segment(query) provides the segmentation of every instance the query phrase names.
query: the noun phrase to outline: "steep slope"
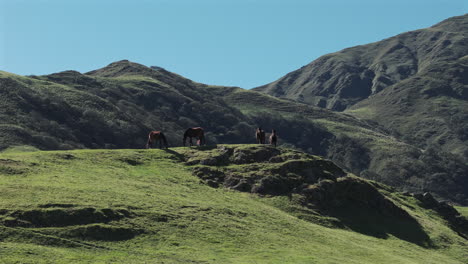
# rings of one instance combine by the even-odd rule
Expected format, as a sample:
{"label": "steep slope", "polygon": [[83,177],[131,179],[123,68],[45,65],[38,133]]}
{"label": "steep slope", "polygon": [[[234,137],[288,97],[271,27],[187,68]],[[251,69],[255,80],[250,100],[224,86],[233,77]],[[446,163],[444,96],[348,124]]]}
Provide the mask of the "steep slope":
{"label": "steep slope", "polygon": [[[0,258],[7,263],[86,263],[90,262],[135,263],[336,263],[462,263],[467,259],[468,244],[462,228],[447,217],[451,215],[462,222],[467,221],[449,206],[441,203],[431,207],[425,199],[401,194],[386,186],[348,176],[332,163],[321,158],[286,149],[241,145],[224,145],[217,148],[177,148],[169,150],[82,150],[0,154],[0,237]],[[213,170],[221,170],[232,178],[248,180],[254,177],[263,188],[257,188],[258,193],[274,193],[277,180],[294,182],[294,190],[285,190],[287,195],[271,195],[249,194],[228,189],[238,189],[232,180],[225,179],[225,187],[212,188],[205,183]],[[250,173],[255,166],[263,168],[261,176]],[[448,208],[449,213],[441,213],[438,207]]]}
{"label": "steep slope", "polygon": [[408,32],[371,44],[349,48],[336,53],[326,55],[272,83],[255,89],[276,96],[339,111],[344,111],[359,118],[373,121],[384,127],[399,139],[423,149],[433,149],[455,154],[456,158],[468,163],[468,70],[467,66],[468,46],[468,15],[448,19],[429,28]]}
{"label": "steep slope", "polygon": [[398,137],[405,141],[422,148],[434,151],[443,151],[455,154],[468,162],[468,55],[457,60],[445,63],[434,63],[415,76],[391,86],[379,93],[354,105],[346,112],[363,119],[373,120],[390,130]]}
{"label": "steep slope", "polygon": [[286,98],[338,111],[343,111],[356,103],[373,95],[394,84],[425,71],[431,65],[435,63],[448,62],[458,59],[468,54],[468,40],[466,36],[468,32],[468,15],[451,18],[429,28],[404,33],[378,42],[346,49],[339,52],[326,55],[321,57],[309,64],[269,84],[253,89],[279,97]]}

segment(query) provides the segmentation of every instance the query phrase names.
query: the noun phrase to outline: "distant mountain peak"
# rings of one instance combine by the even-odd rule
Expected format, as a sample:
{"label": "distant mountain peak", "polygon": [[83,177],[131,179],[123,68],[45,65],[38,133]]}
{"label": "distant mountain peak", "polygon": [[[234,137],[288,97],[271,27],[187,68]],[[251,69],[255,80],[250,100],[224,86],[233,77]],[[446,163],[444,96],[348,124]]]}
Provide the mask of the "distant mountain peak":
{"label": "distant mountain peak", "polygon": [[90,75],[104,77],[116,77],[124,75],[135,75],[139,74],[144,75],[149,74],[147,73],[154,70],[144,65],[132,62],[128,60],[121,60],[111,63],[103,68],[88,72],[85,74]]}
{"label": "distant mountain peak", "polygon": [[429,67],[435,64],[451,62],[467,55],[468,39],[468,14],[461,16],[449,18],[429,28],[407,32],[373,43],[353,47],[320,57],[309,64],[296,70],[273,82],[254,89],[277,97],[285,98],[337,111],[343,111],[363,100],[391,86],[423,72]]}

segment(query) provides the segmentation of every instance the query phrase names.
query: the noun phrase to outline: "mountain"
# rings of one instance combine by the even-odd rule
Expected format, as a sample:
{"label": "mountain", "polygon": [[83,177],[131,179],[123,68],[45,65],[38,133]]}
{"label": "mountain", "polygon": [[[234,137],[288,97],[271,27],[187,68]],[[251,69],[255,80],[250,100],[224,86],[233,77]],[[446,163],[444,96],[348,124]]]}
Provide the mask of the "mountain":
{"label": "mountain", "polygon": [[278,263],[466,263],[468,249],[468,220],[447,203],[439,203],[429,194],[405,194],[379,183],[362,179],[346,173],[329,160],[290,149],[256,145],[220,145],[208,147],[174,148],[167,150],[88,150],[17,152],[0,153],[0,260],[7,263]]}
{"label": "mountain", "polygon": [[224,144],[255,143],[254,130],[258,125],[267,130],[277,129],[281,146],[292,147],[331,159],[342,168],[359,176],[374,180],[412,192],[430,191],[438,197],[468,205],[468,166],[456,157],[437,151],[426,151],[395,138],[384,127],[372,122],[361,120],[350,115],[277,98],[257,92],[233,87],[210,86],[194,82],[178,75],[157,67],[150,67],[127,61],[119,61],[100,69],[83,74],[75,71],[68,71],[40,76],[21,76],[0,71],[0,92],[2,100],[0,110],[0,149],[18,146],[31,146],[45,150],[52,150],[84,148],[144,148],[149,130],[163,130],[171,147],[182,145],[182,136],[186,128],[196,126],[205,127],[208,144]]}
{"label": "mountain", "polygon": [[[377,42],[345,49],[341,51],[323,56],[303,67],[290,73],[274,82],[254,89],[263,92],[282,98],[286,98],[337,111],[342,111],[363,100],[377,94],[386,88],[416,75],[423,75],[433,64],[452,62],[467,55],[468,40],[466,36],[468,32],[468,15],[448,19],[429,28],[408,32]],[[466,96],[466,92],[458,91],[462,93]]]}
{"label": "mountain", "polygon": [[350,48],[323,56],[298,70],[292,72],[272,83],[253,89],[271,95],[337,111],[343,111],[360,119],[376,123],[400,140],[425,150],[434,151],[441,151],[455,155],[468,164],[468,15],[450,18],[429,28],[404,33],[378,42]]}

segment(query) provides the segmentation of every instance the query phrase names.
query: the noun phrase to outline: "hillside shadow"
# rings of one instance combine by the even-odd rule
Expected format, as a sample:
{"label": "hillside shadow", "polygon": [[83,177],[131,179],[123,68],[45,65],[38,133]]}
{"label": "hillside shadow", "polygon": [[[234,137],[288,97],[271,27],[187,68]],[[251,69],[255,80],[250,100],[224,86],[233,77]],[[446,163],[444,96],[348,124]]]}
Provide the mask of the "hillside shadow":
{"label": "hillside shadow", "polygon": [[184,162],[185,160],[185,156],[182,154],[170,149],[164,149],[162,150],[172,155],[178,160]]}
{"label": "hillside shadow", "polygon": [[371,209],[354,205],[348,205],[339,208],[335,208],[328,212],[327,214],[340,220],[342,224],[353,231],[366,235],[378,238],[385,239],[392,235],[399,239],[427,248],[432,247],[433,244],[429,237],[425,232],[420,224],[413,218],[405,218],[394,216],[385,215],[373,209]]}
{"label": "hillside shadow", "polygon": [[195,146],[191,146],[191,148],[194,148],[198,150],[204,151],[211,150],[217,148],[217,147],[216,143],[215,145],[211,145]]}

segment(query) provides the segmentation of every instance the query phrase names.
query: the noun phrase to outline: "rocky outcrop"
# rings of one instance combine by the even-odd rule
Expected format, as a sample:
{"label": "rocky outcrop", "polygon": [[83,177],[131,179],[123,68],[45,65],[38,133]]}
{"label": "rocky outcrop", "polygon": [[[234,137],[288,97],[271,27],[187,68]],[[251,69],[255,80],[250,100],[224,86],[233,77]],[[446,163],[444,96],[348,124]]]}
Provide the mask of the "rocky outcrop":
{"label": "rocky outcrop", "polygon": [[197,157],[195,153],[189,154],[187,164],[192,165],[199,164],[193,168],[194,174],[212,187],[222,186],[236,190],[261,194],[278,195],[286,195],[304,186],[317,183],[323,180],[327,180],[336,181],[337,178],[346,176],[346,173],[332,162],[319,157],[291,150],[275,148],[270,146],[251,146],[247,147],[225,146],[221,146],[208,152],[204,151],[203,155]]}
{"label": "rocky outcrop", "polygon": [[[384,238],[391,234],[405,240],[424,246],[430,245],[430,239],[415,218],[397,203],[392,200],[386,193],[396,191],[390,187],[349,175],[331,161],[297,151],[281,148],[276,148],[266,145],[224,145],[209,149],[205,148],[190,149],[183,152],[186,160],[186,164],[192,166],[194,175],[200,178],[202,182],[214,188],[227,188],[243,192],[255,193],[265,197],[276,196],[288,196],[292,207],[286,210],[303,210],[314,213],[316,217],[325,217],[324,224],[330,226],[351,229],[369,235]],[[308,213],[307,216],[298,216],[306,220],[315,217]],[[408,232],[400,230],[402,226],[412,231]]]}

